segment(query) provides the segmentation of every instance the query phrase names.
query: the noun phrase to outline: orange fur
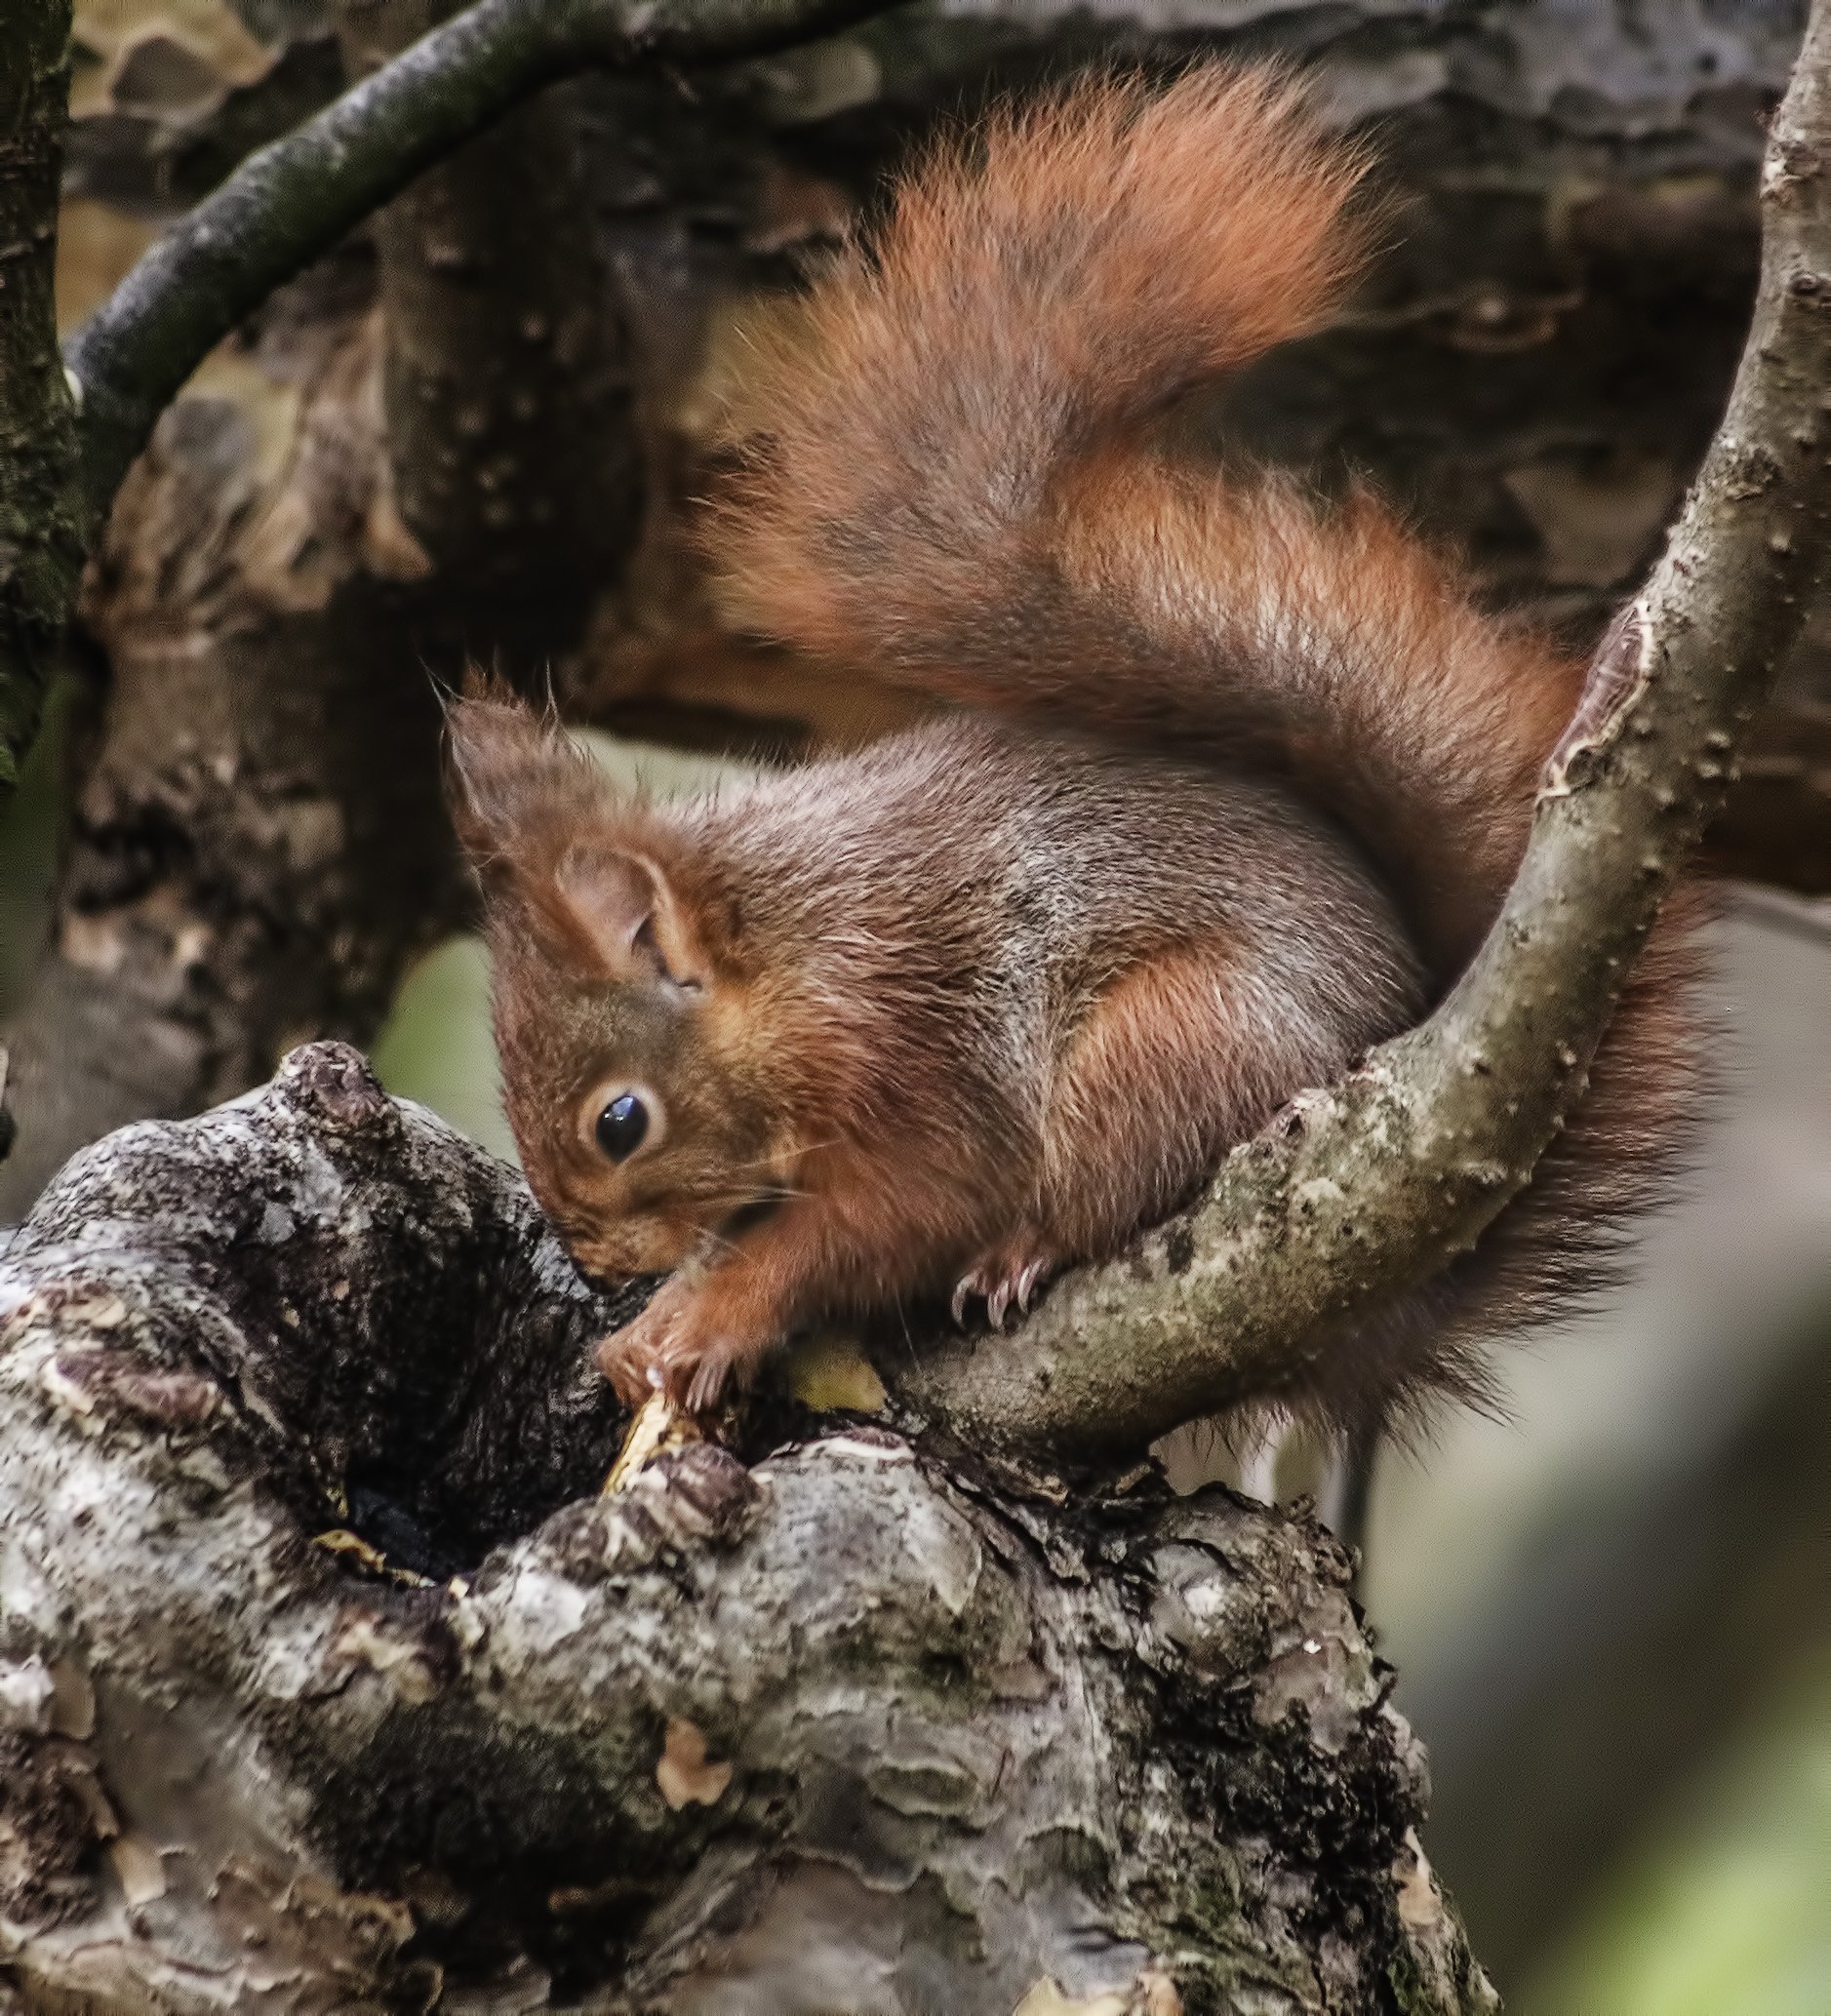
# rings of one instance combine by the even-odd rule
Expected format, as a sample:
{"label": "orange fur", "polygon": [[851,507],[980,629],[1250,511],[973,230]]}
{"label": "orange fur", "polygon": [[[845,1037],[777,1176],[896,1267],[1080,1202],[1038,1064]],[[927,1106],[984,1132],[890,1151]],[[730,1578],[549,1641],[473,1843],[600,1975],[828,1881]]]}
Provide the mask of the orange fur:
{"label": "orange fur", "polygon": [[[1363,494],[1326,512],[1280,477],[1227,482],[1163,453],[1152,423],[1182,391],[1324,320],[1361,261],[1360,156],[1322,139],[1289,83],[1209,67],[1161,90],[1107,80],[988,122],[970,146],[920,164],[873,246],[849,252],[753,358],[737,479],[712,514],[712,552],[728,601],[753,629],[839,671],[858,665],[970,712],[706,801],[655,807],[619,797],[505,695],[478,692],[453,710],[459,826],[487,884],[506,1097],[532,1184],[589,1270],[679,1269],[640,1321],[607,1346],[606,1367],[632,1398],[657,1376],[697,1405],[803,1321],[961,1286],[1002,1311],[1055,1266],[1114,1251],[1300,1087],[1326,1081],[1442,994],[1492,919],[1524,847],[1537,772],[1569,714],[1580,669],[1476,607],[1446,566]],[[1371,1319],[1278,1400],[1360,1419],[1422,1389],[1479,1383],[1471,1340],[1595,1278],[1596,1250],[1667,1165],[1693,1098],[1686,968],[1695,906],[1677,907],[1628,992],[1583,1109],[1536,1186],[1441,1285]],[[594,1145],[593,1117],[618,1087],[640,1092],[654,1125],[622,1164]]]}

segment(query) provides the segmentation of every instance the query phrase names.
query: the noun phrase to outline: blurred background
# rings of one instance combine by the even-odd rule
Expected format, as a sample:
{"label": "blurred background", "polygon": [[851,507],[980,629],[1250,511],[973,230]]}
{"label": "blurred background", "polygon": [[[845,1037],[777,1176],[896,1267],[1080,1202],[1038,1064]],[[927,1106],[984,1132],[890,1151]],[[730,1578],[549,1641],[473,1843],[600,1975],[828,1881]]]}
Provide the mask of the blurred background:
{"label": "blurred background", "polygon": [[[422,185],[206,365],[123,497],[46,735],[0,835],[0,1018],[21,1148],[0,1173],[3,1223],[73,1146],[127,1118],[191,1111],[261,1078],[291,1042],[326,1030],[368,1044],[385,1080],[505,1156],[480,952],[436,810],[433,681],[475,654],[548,686],[611,767],[661,790],[876,731],[901,713],[887,693],[832,691],[722,630],[684,534],[737,328],[853,222],[907,142],[981,95],[1115,50],[1153,60],[1214,45],[1311,64],[1340,122],[1376,133],[1401,203],[1391,253],[1349,327],[1267,364],[1188,418],[1193,451],[1287,458],[1330,481],[1366,469],[1470,557],[1489,592],[1581,644],[1649,558],[1721,407],[1754,284],[1754,168],[1803,15],[1790,0],[1141,0],[1078,9],[949,0],[734,74],[569,86]],[[1363,1601],[1434,1767],[1429,1847],[1511,2009],[1532,2016],[1823,2016],[1831,2007],[1831,653],[1817,637],[1790,671],[1714,851],[1730,881],[1715,937],[1725,1087],[1688,1194],[1650,1230],[1633,1283],[1594,1315],[1507,1357],[1505,1418],[1446,1417],[1423,1447],[1382,1455],[1373,1481]],[[170,216],[442,10],[424,0],[82,0],[61,275],[64,317],[79,321]],[[1281,1496],[1317,1483],[1315,1454],[1292,1448],[1275,1473]]]}

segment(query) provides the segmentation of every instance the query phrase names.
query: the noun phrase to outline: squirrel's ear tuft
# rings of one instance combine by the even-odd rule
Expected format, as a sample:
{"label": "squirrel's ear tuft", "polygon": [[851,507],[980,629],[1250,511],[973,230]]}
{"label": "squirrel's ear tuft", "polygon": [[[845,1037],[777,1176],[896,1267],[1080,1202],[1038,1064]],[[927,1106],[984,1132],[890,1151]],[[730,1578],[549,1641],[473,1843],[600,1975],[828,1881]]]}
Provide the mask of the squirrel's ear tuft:
{"label": "squirrel's ear tuft", "polygon": [[446,713],[447,798],[456,834],[472,864],[487,883],[494,869],[522,853],[537,828],[551,828],[585,811],[602,799],[603,787],[588,758],[500,681],[473,672]]}

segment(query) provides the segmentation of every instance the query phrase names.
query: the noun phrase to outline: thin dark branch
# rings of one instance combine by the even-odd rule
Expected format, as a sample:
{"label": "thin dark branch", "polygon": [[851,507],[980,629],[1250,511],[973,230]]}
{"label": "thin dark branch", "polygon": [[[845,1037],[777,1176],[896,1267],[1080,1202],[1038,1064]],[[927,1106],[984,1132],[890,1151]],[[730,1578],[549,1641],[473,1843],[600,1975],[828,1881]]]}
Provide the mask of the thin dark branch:
{"label": "thin dark branch", "polygon": [[681,0],[664,13],[639,0],[483,0],[429,33],[290,136],[259,151],[146,253],[110,299],[70,341],[66,359],[82,402],[83,488],[91,512],[101,515],[158,416],[202,359],[283,282],[329,249],[423,171],[539,87],[580,68],[649,62],[702,63],[737,59],[821,36],[884,10],[888,0]]}
{"label": "thin dark branch", "polygon": [[1763,176],[1764,263],[1756,315],[1726,415],[1653,576],[1599,647],[1573,726],[1548,767],[1530,846],[1500,918],[1452,997],[1424,1026],[1381,1048],[1343,1085],[1303,1098],[1294,1123],[1233,1153],[1193,1215],[1149,1237],[1132,1257],[1066,1280],[1017,1337],[960,1342],[900,1376],[902,1393],[975,1442],[1067,1457],[1133,1449],[1176,1424],[1288,1384],[1294,1361],[1328,1350],[1350,1316],[1440,1271],[1524,1186],[1580,1090],[1625,974],[1712,810],[1743,730],[1797,633],[1825,554],[1831,485],[1825,387],[1831,383],[1831,0],[1814,0],[1804,47],[1771,132]]}

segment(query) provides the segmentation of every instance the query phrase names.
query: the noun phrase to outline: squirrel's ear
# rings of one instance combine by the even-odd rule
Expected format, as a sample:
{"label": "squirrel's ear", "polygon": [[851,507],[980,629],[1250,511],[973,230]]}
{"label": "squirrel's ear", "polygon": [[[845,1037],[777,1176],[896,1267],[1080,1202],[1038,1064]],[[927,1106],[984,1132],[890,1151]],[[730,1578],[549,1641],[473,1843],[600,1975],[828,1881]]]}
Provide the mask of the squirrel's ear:
{"label": "squirrel's ear", "polygon": [[608,973],[621,977],[654,976],[693,990],[705,987],[712,978],[724,936],[717,909],[696,901],[653,856],[599,843],[575,848],[560,863],[554,876],[555,893]]}
{"label": "squirrel's ear", "polygon": [[701,885],[692,860],[664,866],[665,839],[637,803],[618,798],[590,759],[500,684],[473,678],[447,712],[448,800],[458,840],[483,884],[488,907],[498,919],[515,920],[563,962],[612,977],[661,977],[687,987],[704,987],[734,936],[735,907]]}
{"label": "squirrel's ear", "polygon": [[502,683],[472,673],[461,695],[446,709],[447,798],[455,831],[467,857],[487,883],[498,866],[514,863],[532,830],[582,811],[601,799],[602,787],[587,758]]}

